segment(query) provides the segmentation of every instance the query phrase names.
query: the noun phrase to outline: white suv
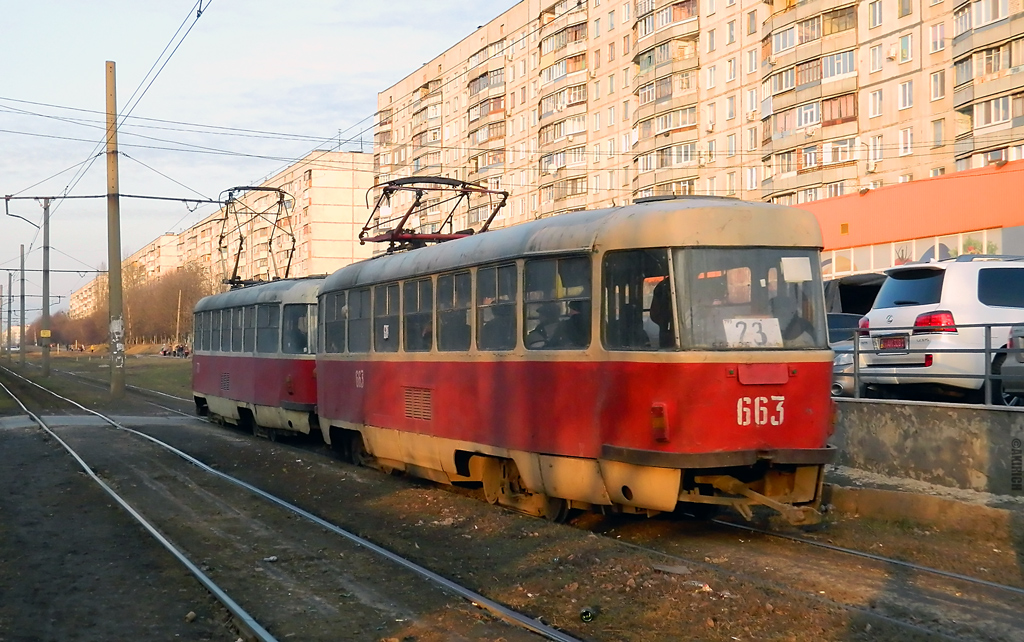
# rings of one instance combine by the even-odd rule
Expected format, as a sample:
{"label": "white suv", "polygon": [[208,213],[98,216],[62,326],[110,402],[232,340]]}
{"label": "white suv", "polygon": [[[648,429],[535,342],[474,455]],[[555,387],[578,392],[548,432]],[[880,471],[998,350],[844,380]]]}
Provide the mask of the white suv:
{"label": "white suv", "polygon": [[[860,349],[880,351],[876,353],[862,352],[860,372],[862,382],[874,390],[895,386],[927,387],[976,401],[984,400],[986,328],[961,326],[979,324],[997,324],[990,330],[991,373],[999,375],[1007,354],[994,352],[1007,346],[1008,324],[1024,322],[1024,260],[1019,257],[980,256],[965,255],[953,260],[901,266],[887,271],[888,276],[868,314],[861,321]],[[992,404],[1021,405],[1024,401],[1018,394],[1004,393],[1000,380],[992,380]]]}

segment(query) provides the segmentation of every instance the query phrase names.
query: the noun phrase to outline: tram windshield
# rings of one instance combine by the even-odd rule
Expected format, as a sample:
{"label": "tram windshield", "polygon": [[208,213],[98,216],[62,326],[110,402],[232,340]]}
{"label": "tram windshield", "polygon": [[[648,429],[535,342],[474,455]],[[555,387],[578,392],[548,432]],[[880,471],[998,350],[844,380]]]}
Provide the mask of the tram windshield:
{"label": "tram windshield", "polygon": [[827,349],[827,335],[818,254],[817,250],[783,248],[686,248],[673,250],[674,288],[680,327],[679,340],[684,349]]}
{"label": "tram windshield", "polygon": [[807,249],[749,248],[651,248],[606,253],[603,266],[602,343],[610,350],[648,350],[823,349],[827,347],[824,307],[817,251]]}

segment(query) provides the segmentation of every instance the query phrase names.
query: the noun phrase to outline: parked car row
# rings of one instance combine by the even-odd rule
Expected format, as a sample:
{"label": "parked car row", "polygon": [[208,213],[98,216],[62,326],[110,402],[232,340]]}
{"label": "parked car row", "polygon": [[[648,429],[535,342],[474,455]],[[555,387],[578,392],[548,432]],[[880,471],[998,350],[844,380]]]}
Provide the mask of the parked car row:
{"label": "parked car row", "polygon": [[[997,405],[1024,406],[1024,353],[1016,351],[1024,348],[1024,257],[966,255],[949,260],[891,268],[869,312],[859,319],[857,332],[849,332],[850,315],[830,315],[830,343],[835,353],[833,395],[850,396],[854,395],[854,340],[858,342],[860,357],[858,382],[866,396],[902,397],[926,394],[973,402],[988,401]],[[985,373],[991,374],[990,397],[985,399]]]}

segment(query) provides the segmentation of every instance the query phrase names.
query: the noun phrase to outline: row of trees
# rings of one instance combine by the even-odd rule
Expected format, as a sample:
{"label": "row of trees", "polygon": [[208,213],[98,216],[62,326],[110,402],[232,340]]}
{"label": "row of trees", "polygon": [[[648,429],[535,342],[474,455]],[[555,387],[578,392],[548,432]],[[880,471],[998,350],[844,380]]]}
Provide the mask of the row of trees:
{"label": "row of trees", "polygon": [[[174,272],[153,280],[146,280],[141,266],[130,264],[123,267],[123,294],[126,340],[129,344],[187,342],[192,333],[192,310],[199,299],[213,293],[216,288],[204,266],[197,264],[188,264]],[[51,316],[51,342],[61,344],[104,344],[109,340],[109,312],[106,289],[102,289],[99,308],[86,318],[72,319],[62,311]],[[27,337],[37,337],[42,319],[36,319],[27,330]]]}

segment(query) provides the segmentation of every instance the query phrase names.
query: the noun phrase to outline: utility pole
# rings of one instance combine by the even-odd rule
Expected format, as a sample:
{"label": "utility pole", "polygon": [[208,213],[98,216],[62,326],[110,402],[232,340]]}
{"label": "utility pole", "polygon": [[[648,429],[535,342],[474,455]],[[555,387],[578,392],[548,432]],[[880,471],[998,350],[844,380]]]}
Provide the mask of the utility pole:
{"label": "utility pole", "polygon": [[[3,287],[0,283],[0,323],[2,323],[2,317],[3,295]],[[6,344],[7,348],[6,351],[9,359],[9,344]],[[0,334],[0,344],[3,340],[2,334]],[[8,325],[8,336],[9,334],[9,323]]]}
{"label": "utility pole", "polygon": [[7,361],[9,365],[12,359],[11,351],[12,341],[12,312],[13,302],[12,298],[13,294],[13,273],[8,271],[8,290],[7,337],[6,345],[7,347]]}
{"label": "utility pole", "polygon": [[49,292],[49,257],[50,247],[49,240],[50,228],[49,224],[50,204],[50,198],[43,198],[43,272],[42,295],[43,299],[40,337],[42,338],[42,377],[50,377],[50,315]]}
{"label": "utility pole", "polygon": [[176,344],[180,343],[180,313],[181,305],[182,291],[183,290],[179,289],[177,306],[176,319],[175,345]]}
{"label": "utility pole", "polygon": [[118,169],[116,89],[115,62],[106,61],[107,171],[108,273],[108,286],[110,330],[111,369],[110,392],[112,398],[122,398],[125,393],[125,344],[120,237],[119,184]]}
{"label": "utility pole", "polygon": [[24,367],[26,363],[25,344],[26,333],[25,318],[25,255],[24,244],[20,244],[20,321],[19,352],[20,352],[19,361],[20,366]]}

